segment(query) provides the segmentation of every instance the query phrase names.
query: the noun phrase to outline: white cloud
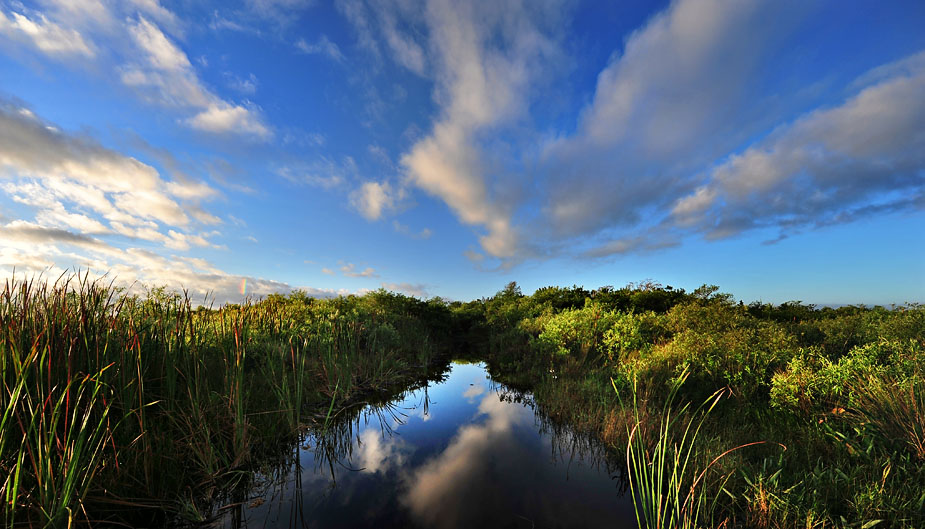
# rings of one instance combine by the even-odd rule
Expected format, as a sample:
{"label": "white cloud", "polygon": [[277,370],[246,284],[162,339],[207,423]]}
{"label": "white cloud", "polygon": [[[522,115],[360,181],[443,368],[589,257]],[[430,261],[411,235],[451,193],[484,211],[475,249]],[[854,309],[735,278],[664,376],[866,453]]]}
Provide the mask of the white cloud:
{"label": "white cloud", "polygon": [[340,62],[345,59],[339,47],[334,43],[330,41],[326,35],[322,35],[317,42],[309,44],[305,39],[300,39],[296,41],[295,46],[302,52],[308,54],[320,54],[325,55],[334,60]]}
{"label": "white cloud", "polygon": [[0,33],[16,40],[30,43],[43,53],[61,58],[79,56],[90,58],[95,57],[95,51],[80,32],[75,29],[63,27],[47,19],[43,13],[33,13],[31,18],[22,13],[11,11],[9,18],[0,10]]}
{"label": "white cloud", "polygon": [[[409,35],[401,31],[398,26],[398,21],[395,13],[394,6],[390,6],[384,2],[378,3],[377,17],[380,22],[380,27],[386,42],[391,51],[396,62],[411,71],[419,75],[423,75],[426,64],[426,58],[423,48]],[[413,9],[418,7],[410,3],[403,3]],[[401,6],[403,2],[399,2],[397,6]]]}
{"label": "white cloud", "polygon": [[493,184],[488,177],[497,161],[487,157],[480,144],[480,136],[515,121],[526,113],[532,82],[537,80],[544,64],[553,61],[558,53],[554,40],[542,28],[550,6],[531,6],[504,4],[490,9],[476,4],[433,1],[427,3],[425,16],[430,38],[430,48],[437,73],[436,99],[441,107],[441,115],[430,134],[416,143],[400,160],[410,181],[419,188],[444,201],[464,223],[483,227],[488,232],[479,239],[486,253],[498,258],[511,259],[524,255],[518,233],[510,218],[519,197],[495,196]]}
{"label": "white cloud", "polygon": [[405,190],[401,188],[396,189],[388,182],[380,182],[370,181],[364,183],[350,195],[351,205],[364,217],[370,220],[378,220],[387,212],[395,209],[405,195]]}
{"label": "white cloud", "polygon": [[361,271],[356,271],[356,265],[352,263],[341,263],[340,270],[343,275],[349,277],[356,277],[375,278],[379,276],[372,267],[367,267]]}
{"label": "white cloud", "polygon": [[497,394],[489,393],[481,400],[478,410],[478,415],[487,415],[486,421],[479,424],[467,424],[459,428],[449,445],[439,454],[413,470],[407,478],[407,489],[401,500],[420,524],[430,527],[451,527],[447,520],[457,523],[462,520],[464,525],[478,525],[477,521],[471,517],[471,501],[477,501],[492,505],[497,502],[492,490],[481,485],[498,471],[498,466],[511,465],[514,461],[501,461],[487,455],[504,449],[517,453],[514,431],[515,427],[529,424],[533,415],[524,407],[500,400]]}
{"label": "white cloud", "polygon": [[154,168],[136,159],[106,148],[83,136],[70,135],[12,103],[0,102],[0,189],[15,201],[36,209],[35,221],[41,228],[75,230],[80,235],[120,235],[161,244],[173,249],[185,250],[192,246],[215,247],[208,239],[216,234],[192,233],[186,231],[193,223],[190,217],[203,224],[219,224],[221,220],[195,204],[182,203],[177,200],[204,199],[214,196],[214,192],[207,184],[187,178],[183,181],[165,181]]}
{"label": "white cloud", "polygon": [[237,134],[264,140],[272,138],[272,131],[264,124],[259,111],[224,100],[205,87],[195,71],[186,54],[153,23],[139,16],[137,22],[129,26],[129,32],[137,47],[143,52],[144,62],[134,62],[122,67],[120,78],[125,85],[137,89],[150,101],[164,105],[195,110],[197,114],[182,121],[195,129],[218,134]]}
{"label": "white cloud", "polygon": [[925,139],[921,132],[925,124],[925,51],[895,64],[879,68],[865,79],[877,81],[867,86],[838,106],[816,110],[805,115],[739,154],[733,155],[710,171],[707,183],[691,194],[680,198],[672,209],[672,220],[679,225],[699,229],[709,238],[727,237],[743,230],[760,227],[778,227],[783,233],[803,227],[847,221],[867,213],[923,208],[925,201]]}
{"label": "white cloud", "polygon": [[386,437],[384,433],[378,429],[372,428],[366,428],[358,438],[357,449],[352,456],[358,459],[357,464],[364,472],[373,473],[380,472],[384,473],[393,468],[400,468],[403,464],[405,456],[411,449],[398,435],[391,435]]}
{"label": "white cloud", "polygon": [[[89,273],[91,278],[106,277],[106,283],[114,281],[115,286],[126,287],[129,293],[144,294],[147,287],[165,286],[179,292],[186,290],[194,304],[241,302],[245,296],[258,297],[274,293],[287,294],[295,289],[289,284],[255,277],[227,274],[205,259],[179,255],[165,256],[151,250],[136,248],[120,249],[96,238],[59,229],[46,227],[25,221],[15,221],[4,225],[0,224],[0,278],[14,277],[23,279],[25,274],[40,274],[51,280],[69,271],[79,270]],[[349,291],[299,287],[312,297],[326,298],[349,294]]]}
{"label": "white cloud", "polygon": [[352,157],[346,156],[340,162],[324,157],[320,157],[307,163],[283,166],[277,169],[277,174],[290,181],[297,184],[306,184],[328,190],[339,188],[347,184],[347,182],[357,177],[358,171],[356,163]]}
{"label": "white cloud", "polygon": [[770,1],[740,2],[725,0],[677,0],[628,37],[622,53],[614,55],[609,65],[599,74],[592,102],[583,110],[576,134],[555,140],[545,147],[542,168],[546,178],[545,221],[540,229],[558,239],[590,236],[616,228],[632,229],[664,210],[678,196],[691,191],[691,174],[738,144],[754,125],[742,118],[750,84],[767,50],[786,33],[803,9],[792,9]]}
{"label": "white cloud", "polygon": [[427,285],[403,282],[401,283],[381,283],[381,287],[387,290],[395,292],[400,292],[415,297],[423,299],[427,298],[429,294],[428,295]]}
{"label": "white cloud", "polygon": [[162,6],[158,0],[130,0],[130,3],[140,12],[146,14],[158,22],[163,26],[169,28],[172,33],[179,34],[181,33],[182,24],[178,17],[172,12]]}
{"label": "white cloud", "polygon": [[161,30],[143,17],[139,17],[137,24],[130,26],[130,33],[141,50],[145,52],[149,63],[154,69],[172,72],[185,71],[191,69],[191,64],[184,52],[166,37]]}
{"label": "white cloud", "polygon": [[222,101],[211,105],[201,112],[186,121],[193,128],[210,132],[224,134],[230,133],[251,135],[263,139],[269,139],[273,134],[261,121],[254,112],[241,106],[230,105]]}

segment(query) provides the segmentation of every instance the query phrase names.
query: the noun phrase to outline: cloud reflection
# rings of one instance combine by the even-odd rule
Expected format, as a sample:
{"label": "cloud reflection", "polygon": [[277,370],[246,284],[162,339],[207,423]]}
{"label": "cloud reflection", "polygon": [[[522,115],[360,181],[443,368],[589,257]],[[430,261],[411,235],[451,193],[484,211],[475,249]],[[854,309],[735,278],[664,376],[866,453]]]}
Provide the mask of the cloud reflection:
{"label": "cloud reflection", "polygon": [[[424,526],[449,528],[470,526],[474,521],[473,517],[501,511],[492,507],[504,498],[496,491],[499,476],[509,476],[517,472],[518,443],[514,435],[514,427],[532,421],[532,413],[521,406],[501,401],[496,393],[489,393],[480,402],[477,416],[488,415],[482,424],[468,424],[460,427],[456,435],[444,451],[412,472],[407,481],[411,485],[402,500],[416,520]],[[477,396],[479,386],[473,386],[463,395],[468,397]],[[479,505],[476,510],[471,505]]]}
{"label": "cloud reflection", "polygon": [[355,455],[357,462],[364,472],[373,473],[379,472],[386,473],[392,468],[400,467],[404,464],[406,456],[411,449],[401,438],[395,435],[389,435],[383,436],[379,430],[372,428],[368,428],[360,435]]}

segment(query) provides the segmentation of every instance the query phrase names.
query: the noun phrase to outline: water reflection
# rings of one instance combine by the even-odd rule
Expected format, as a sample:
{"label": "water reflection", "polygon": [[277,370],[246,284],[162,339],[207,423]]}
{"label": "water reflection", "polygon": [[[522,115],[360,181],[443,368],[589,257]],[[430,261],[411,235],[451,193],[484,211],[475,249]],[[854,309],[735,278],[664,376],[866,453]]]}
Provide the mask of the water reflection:
{"label": "water reflection", "polygon": [[393,402],[359,408],[330,425],[327,432],[305,436],[285,463],[286,468],[265,473],[262,487],[256,488],[245,501],[221,520],[223,527],[433,527],[451,529],[481,525],[491,527],[636,527],[628,496],[621,495],[623,473],[609,464],[605,451],[592,441],[544,418],[530,397],[492,382],[482,365],[454,364],[448,377],[441,382],[409,392]]}

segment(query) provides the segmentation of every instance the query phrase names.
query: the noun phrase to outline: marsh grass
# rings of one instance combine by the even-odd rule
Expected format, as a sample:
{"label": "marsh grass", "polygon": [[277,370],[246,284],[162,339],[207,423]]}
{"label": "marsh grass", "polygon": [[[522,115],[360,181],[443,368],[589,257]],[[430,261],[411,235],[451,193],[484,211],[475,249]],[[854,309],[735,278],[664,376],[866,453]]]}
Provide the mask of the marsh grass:
{"label": "marsh grass", "polygon": [[874,377],[870,376],[852,383],[852,391],[856,396],[856,403],[848,413],[864,424],[872,427],[883,442],[899,444],[921,463],[925,463],[925,383],[920,379],[912,379],[905,382],[889,377]]}
{"label": "marsh grass", "polygon": [[[0,295],[0,477],[0,495],[4,504],[0,520],[6,526],[60,527],[91,520],[132,525],[178,517],[200,522],[212,516],[219,503],[252,480],[251,470],[298,438],[300,428],[323,419],[330,406],[340,408],[370,393],[418,378],[435,356],[436,348],[428,346],[427,329],[418,320],[423,302],[382,292],[377,297],[317,301],[300,294],[214,309],[193,307],[188,297],[157,288],[140,297],[128,295],[105,283],[74,274],[54,281],[8,279]],[[407,351],[408,344],[428,349]]]}
{"label": "marsh grass", "polygon": [[[696,529],[715,526],[712,517],[716,502],[716,491],[706,487],[708,473],[718,461],[735,451],[763,442],[746,443],[724,451],[712,458],[706,457],[700,436],[704,423],[725,394],[725,390],[718,390],[693,410],[689,402],[677,406],[678,393],[690,374],[685,368],[673,382],[659,414],[652,415],[640,405],[638,386],[635,381],[631,387],[633,422],[627,424],[626,458],[631,493],[639,527],[643,529]],[[614,391],[620,395],[617,385],[613,384]]]}

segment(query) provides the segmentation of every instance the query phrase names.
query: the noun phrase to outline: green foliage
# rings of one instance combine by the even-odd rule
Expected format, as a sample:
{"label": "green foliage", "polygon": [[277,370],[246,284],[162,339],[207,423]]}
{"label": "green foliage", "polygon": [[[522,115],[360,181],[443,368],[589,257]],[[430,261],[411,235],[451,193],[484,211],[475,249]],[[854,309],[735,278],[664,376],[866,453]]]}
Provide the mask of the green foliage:
{"label": "green foliage", "polygon": [[568,309],[557,314],[546,320],[538,337],[538,343],[541,348],[547,349],[558,355],[571,355],[577,357],[579,362],[599,359],[602,353],[602,345],[604,341],[604,335],[620,318],[620,314],[612,311],[605,311],[601,305],[590,300],[580,309]]}
{"label": "green foliage", "polygon": [[656,345],[661,343],[669,334],[663,318],[654,312],[650,311],[638,314],[632,312],[620,314],[609,328],[604,332],[603,343],[610,363],[616,364],[629,353],[636,352],[645,355]]}
{"label": "green foliage", "polygon": [[925,359],[925,347],[920,341],[910,340],[904,341],[883,339],[876,342],[856,346],[847,354],[833,361],[821,348],[806,349],[790,360],[786,369],[775,374],[772,380],[771,405],[783,409],[799,409],[807,411],[814,407],[855,406],[858,396],[858,380],[878,380],[889,379],[895,383],[898,389],[903,388],[922,378],[923,363]]}

